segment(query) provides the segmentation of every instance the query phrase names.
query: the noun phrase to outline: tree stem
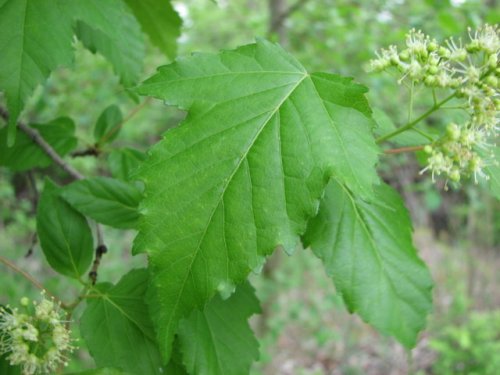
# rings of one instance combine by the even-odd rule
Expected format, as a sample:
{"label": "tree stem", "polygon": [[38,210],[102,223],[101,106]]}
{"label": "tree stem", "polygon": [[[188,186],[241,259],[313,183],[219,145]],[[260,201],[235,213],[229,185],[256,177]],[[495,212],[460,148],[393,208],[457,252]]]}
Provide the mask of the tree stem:
{"label": "tree stem", "polygon": [[[74,180],[82,180],[86,177],[79,172],[66,162],[40,134],[38,131],[21,122],[17,123],[18,128],[30,137],[54,162],[71,176]],[[96,222],[96,228],[97,244],[96,255],[92,269],[88,275],[93,285],[96,283],[97,275],[97,271],[103,254],[107,252],[107,249],[104,243],[101,226]],[[136,107],[122,123],[128,120],[148,102],[146,101],[140,106]],[[8,111],[0,106],[0,117],[1,117],[8,121],[9,117]]]}
{"label": "tree stem", "polygon": [[57,298],[57,297],[52,294],[38,281],[25,271],[21,269],[11,261],[9,259],[5,258],[2,256],[0,256],[0,262],[2,263],[9,268],[22,276],[35,286],[37,288],[42,291],[44,291],[59,304],[62,306],[66,305]]}
{"label": "tree stem", "polygon": [[384,150],[384,153],[389,154],[396,154],[400,153],[417,151],[421,150],[426,146],[420,145],[422,146],[411,146]]}
{"label": "tree stem", "polygon": [[[62,158],[52,147],[51,145],[46,142],[44,138],[40,135],[38,131],[32,128],[21,122],[18,122],[18,128],[30,137],[51,159],[60,167],[76,180],[80,180],[85,177],[81,174],[66,162]],[[8,121],[9,117],[9,113],[4,108],[0,107],[0,115],[4,120]]]}

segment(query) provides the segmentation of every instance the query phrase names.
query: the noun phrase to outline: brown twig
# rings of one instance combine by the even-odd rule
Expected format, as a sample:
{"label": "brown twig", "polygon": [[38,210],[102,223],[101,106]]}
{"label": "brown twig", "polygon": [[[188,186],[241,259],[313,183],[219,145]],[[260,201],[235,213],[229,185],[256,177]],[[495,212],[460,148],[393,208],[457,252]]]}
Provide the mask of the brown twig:
{"label": "brown twig", "polygon": [[[46,142],[44,138],[40,135],[38,131],[21,122],[18,122],[18,128],[30,137],[51,159],[60,167],[76,180],[80,180],[85,177],[82,175],[65,161],[62,158],[52,147],[49,143]],[[8,122],[9,116],[8,111],[1,107],[0,108],[0,116]]]}
{"label": "brown twig", "polygon": [[32,235],[31,245],[30,246],[26,254],[25,253],[25,258],[26,258],[30,257],[33,253],[35,247],[38,242],[38,236],[36,232],[35,231]]}
{"label": "brown twig", "polygon": [[64,302],[63,304],[57,297],[52,294],[38,281],[29,274],[20,268],[12,262],[6,258],[0,256],[0,262],[12,270],[21,275],[26,279],[31,282],[34,286],[42,291],[44,291],[52,298],[58,303],[62,306],[64,306]]}
{"label": "brown twig", "polygon": [[[86,178],[81,174],[65,161],[62,158],[45,140],[36,130],[21,122],[18,122],[18,128],[30,137],[53,161],[70,175],[74,180],[81,180]],[[103,240],[102,230],[99,224],[96,224],[96,232],[98,245],[96,251],[96,257],[91,272],[89,273],[89,277],[94,285],[97,278],[97,272],[102,256],[107,250]],[[1,117],[8,121],[9,116],[8,112],[4,108],[0,107],[0,117]]]}
{"label": "brown twig", "polygon": [[96,283],[98,274],[97,275],[98,270],[102,257],[107,251],[107,247],[104,243],[102,229],[97,223],[96,227],[97,245],[95,258],[90,272],[89,273],[89,277],[93,286]]}
{"label": "brown twig", "polygon": [[78,157],[91,156],[96,156],[96,157],[100,155],[100,151],[97,147],[93,146],[91,146],[86,149],[82,150],[78,150],[71,153],[70,156],[74,158]]}
{"label": "brown twig", "polygon": [[409,146],[407,147],[403,147],[399,148],[391,149],[384,150],[384,153],[389,154],[395,154],[407,152],[412,152],[416,151],[423,150],[425,146]]}
{"label": "brown twig", "polygon": [[31,138],[51,159],[60,167],[76,180],[81,180],[85,177],[65,161],[62,158],[52,147],[51,145],[46,142],[44,138],[40,135],[38,131],[30,127],[23,123],[19,122],[17,127],[21,130]]}

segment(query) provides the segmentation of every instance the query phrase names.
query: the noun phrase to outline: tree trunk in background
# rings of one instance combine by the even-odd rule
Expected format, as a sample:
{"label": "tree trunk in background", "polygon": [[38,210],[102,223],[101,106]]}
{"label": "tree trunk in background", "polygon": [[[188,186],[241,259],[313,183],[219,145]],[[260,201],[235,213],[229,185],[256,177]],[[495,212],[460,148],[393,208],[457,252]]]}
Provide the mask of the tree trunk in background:
{"label": "tree trunk in background", "polygon": [[287,0],[269,0],[268,4],[269,6],[269,34],[277,37],[279,43],[283,45],[288,45],[288,40],[287,33],[285,25],[286,17],[283,16],[287,13]]}

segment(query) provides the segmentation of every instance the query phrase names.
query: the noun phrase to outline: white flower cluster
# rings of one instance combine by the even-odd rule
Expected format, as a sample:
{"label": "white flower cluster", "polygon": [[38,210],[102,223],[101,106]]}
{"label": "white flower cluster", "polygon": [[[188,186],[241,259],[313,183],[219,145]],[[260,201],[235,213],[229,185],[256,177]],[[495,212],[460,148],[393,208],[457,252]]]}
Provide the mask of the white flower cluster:
{"label": "white flower cluster", "polygon": [[428,170],[434,175],[444,175],[452,181],[456,181],[473,176],[477,183],[477,176],[487,177],[483,172],[483,167],[488,164],[476,150],[483,149],[482,154],[488,154],[489,141],[493,143],[498,135],[498,115],[500,108],[499,90],[500,86],[500,69],[499,65],[500,45],[500,31],[497,26],[486,25],[473,32],[469,29],[469,42],[464,44],[451,38],[441,45],[434,39],[414,29],[407,34],[405,50],[399,52],[396,46],[391,46],[377,54],[377,59],[370,61],[370,70],[380,71],[396,68],[401,74],[400,83],[405,80],[410,80],[414,86],[420,84],[434,89],[439,88],[452,89],[455,97],[463,100],[463,107],[471,118],[463,125],[449,124],[444,134],[432,144],[424,148],[429,155],[427,167],[421,172]]}
{"label": "white flower cluster", "polygon": [[427,166],[420,172],[422,173],[428,170],[432,171],[432,177],[434,182],[435,175],[444,175],[454,182],[459,182],[462,176],[468,177],[472,175],[477,183],[477,175],[487,179],[489,178],[482,170],[485,165],[484,161],[474,149],[473,146],[481,145],[485,145],[482,134],[466,126],[461,128],[456,123],[452,123],[447,126],[446,133],[437,141],[432,145],[425,146],[424,150],[429,156],[427,160]]}
{"label": "white flower cluster", "polygon": [[44,297],[41,302],[32,301],[32,307],[29,300],[25,297],[21,299],[22,308],[25,312],[21,312],[16,308],[0,307],[0,354],[5,355],[8,362],[13,366],[17,365],[21,366],[23,375],[44,374],[53,374],[62,365],[67,365],[66,355],[74,350],[69,330],[66,326],[63,317],[64,313],[55,302]]}

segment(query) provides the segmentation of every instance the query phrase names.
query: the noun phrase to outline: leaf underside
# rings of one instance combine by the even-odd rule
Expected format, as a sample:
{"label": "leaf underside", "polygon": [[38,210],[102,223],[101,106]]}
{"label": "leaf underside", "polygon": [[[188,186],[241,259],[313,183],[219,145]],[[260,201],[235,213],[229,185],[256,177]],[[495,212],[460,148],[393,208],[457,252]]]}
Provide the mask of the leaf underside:
{"label": "leaf underside", "polygon": [[180,35],[180,29],[182,24],[182,20],[174,9],[170,0],[143,0],[139,1],[133,0],[124,0],[131,9],[141,26],[143,30],[149,37],[152,43],[156,45],[167,57],[174,58],[176,54],[177,45],[176,40]]}
{"label": "leaf underside", "polygon": [[362,197],[372,197],[372,184],[378,180],[374,168],[378,151],[370,131],[372,126],[371,113],[364,95],[366,89],[347,78],[325,73],[308,74],[300,64],[276,45],[262,41],[218,54],[197,54],[161,68],[158,73],[138,88],[139,94],[155,96],[170,104],[189,110],[188,117],[180,126],[167,132],[165,138],[153,148],[136,175],[145,183],[146,191],[142,206],[143,219],[134,246],[134,252],[148,252],[152,275],[149,301],[162,353],[167,360],[179,320],[196,308],[202,308],[218,290],[242,282],[279,244],[291,252],[306,228],[306,221],[316,214],[321,196],[328,179],[334,175]]}
{"label": "leaf underside", "polygon": [[122,0],[67,0],[63,5],[67,7],[67,14],[77,20],[75,24],[75,33],[89,51],[101,53],[111,64],[124,86],[129,86],[137,82],[141,73],[145,54],[144,39],[139,24]]}
{"label": "leaf underside", "polygon": [[356,312],[366,321],[383,333],[394,336],[407,348],[414,347],[418,333],[425,325],[426,317],[432,308],[432,281],[426,266],[418,257],[412,243],[410,218],[398,194],[387,185],[375,186],[376,199],[369,203],[362,200],[337,181],[331,181],[322,200],[318,216],[309,222],[308,229],[303,239],[304,244],[311,247],[316,255],[324,262],[327,273],[333,278],[337,291],[341,294],[350,312]]}

